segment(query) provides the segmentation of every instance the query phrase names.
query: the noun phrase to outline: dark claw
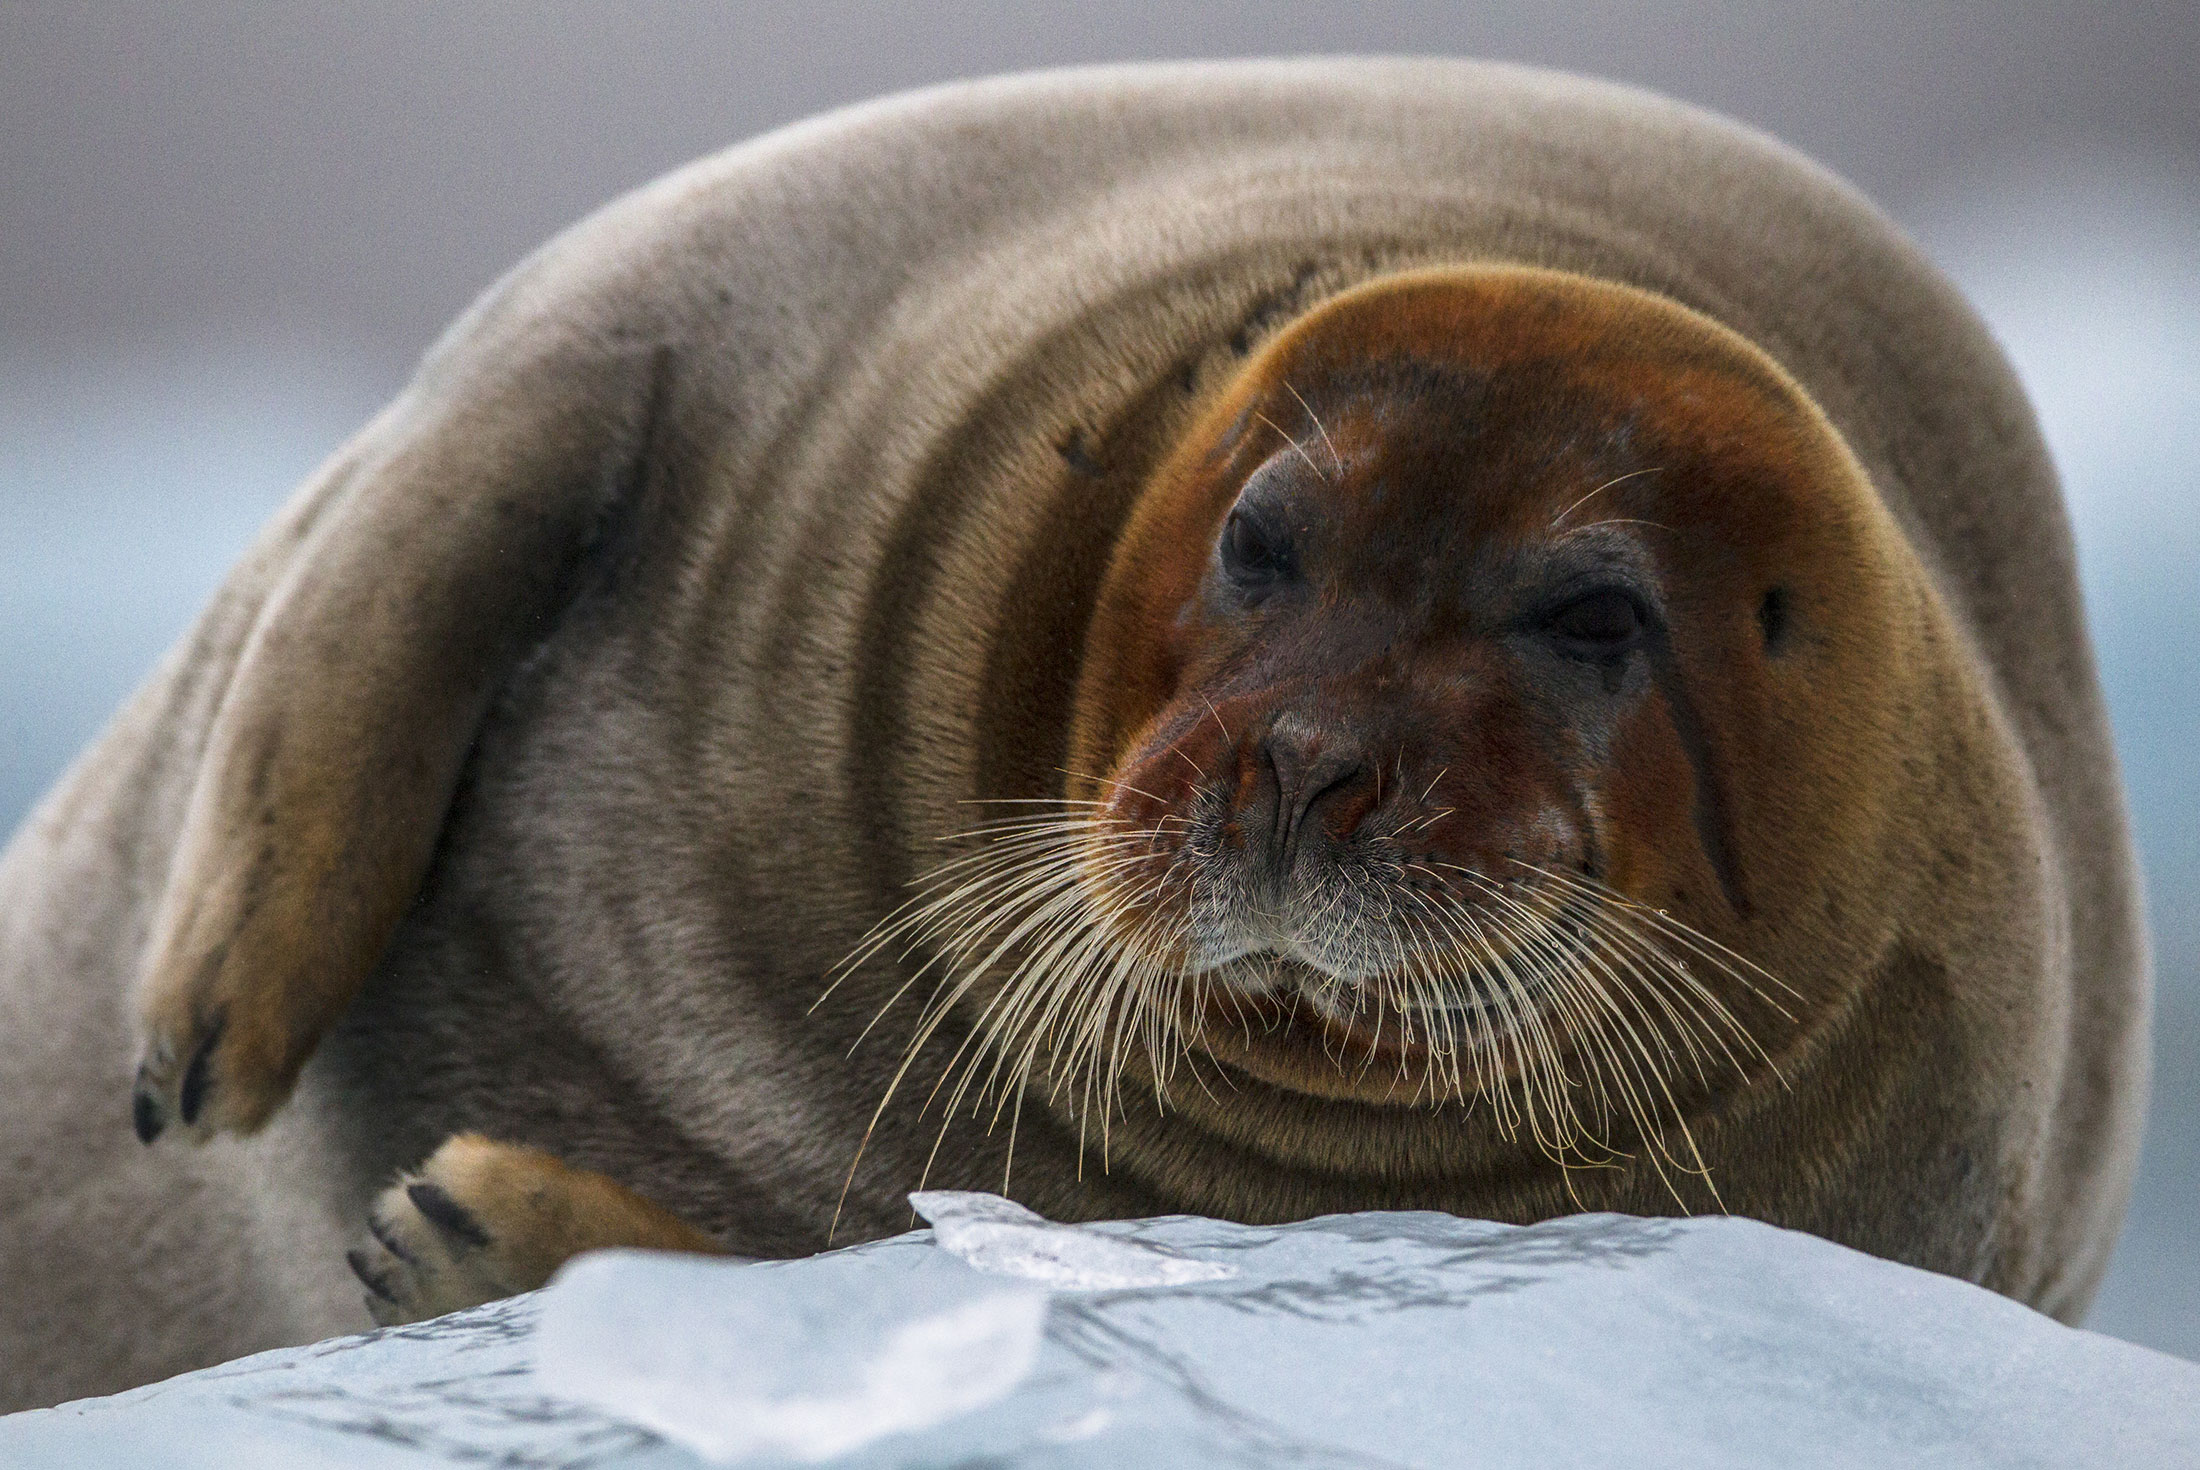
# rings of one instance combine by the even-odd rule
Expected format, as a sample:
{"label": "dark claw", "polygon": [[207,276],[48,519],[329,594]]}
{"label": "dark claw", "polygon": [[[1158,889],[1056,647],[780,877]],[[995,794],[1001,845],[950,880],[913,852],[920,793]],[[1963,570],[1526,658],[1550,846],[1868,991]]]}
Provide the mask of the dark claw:
{"label": "dark claw", "polygon": [[210,1054],[220,1039],[224,1023],[221,1018],[217,1018],[189,1063],[184,1076],[179,1097],[179,1110],[185,1125],[195,1125],[210,1084]]}
{"label": "dark claw", "polygon": [[417,1258],[397,1237],[394,1231],[377,1215],[369,1213],[368,1228],[373,1238],[395,1257],[409,1266],[418,1267]]}
{"label": "dark claw", "polygon": [[146,1079],[145,1069],[141,1067],[134,1085],[132,1099],[132,1125],[136,1135],[142,1144],[151,1144],[164,1129],[166,1121],[164,1110],[158,1097]]}
{"label": "dark claw", "polygon": [[353,1273],[372,1295],[393,1304],[397,1304],[397,1299],[392,1292],[386,1275],[372,1269],[363,1250],[353,1248],[345,1251],[345,1259]]}
{"label": "dark claw", "polygon": [[407,1188],[408,1197],[421,1214],[440,1230],[467,1245],[476,1248],[489,1245],[490,1237],[477,1220],[445,1191],[435,1184],[423,1181],[410,1184]]}

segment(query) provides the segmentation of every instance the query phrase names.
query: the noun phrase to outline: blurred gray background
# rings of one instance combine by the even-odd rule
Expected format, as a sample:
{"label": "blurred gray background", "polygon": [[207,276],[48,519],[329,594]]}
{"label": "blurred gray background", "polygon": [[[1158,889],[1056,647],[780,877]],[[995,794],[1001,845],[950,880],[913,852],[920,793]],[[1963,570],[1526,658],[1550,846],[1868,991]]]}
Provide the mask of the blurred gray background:
{"label": "blurred gray background", "polygon": [[1902,222],[1971,293],[2032,390],[2067,484],[2098,647],[2148,872],[2159,969],[2156,1092],[2131,1220],[2092,1326],[2200,1359],[2200,463],[2200,6],[2188,0],[2050,4],[1855,0],[1836,6],[1686,3],[1239,5],[800,4],[774,8],[648,0],[588,5],[529,0],[121,4],[8,2],[0,6],[0,698],[0,828],[11,828],[192,616],[258,525],[319,459],[394,391],[442,324],[525,250],[605,199],[689,158],[807,114],[895,89],[1012,69],[1110,60],[1290,53],[1440,52],[1524,60],[1632,81],[1716,108],[1774,133],[1853,179]]}

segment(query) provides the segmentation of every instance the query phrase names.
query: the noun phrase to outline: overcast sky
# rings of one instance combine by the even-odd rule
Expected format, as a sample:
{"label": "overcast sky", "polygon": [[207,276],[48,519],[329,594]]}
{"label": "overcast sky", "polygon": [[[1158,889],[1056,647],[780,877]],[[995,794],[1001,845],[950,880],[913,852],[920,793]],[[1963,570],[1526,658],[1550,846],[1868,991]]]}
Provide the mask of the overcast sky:
{"label": "overcast sky", "polygon": [[701,4],[678,0],[583,4],[536,0],[99,4],[78,0],[12,0],[0,9],[0,340],[107,344],[206,332],[324,336],[392,382],[445,321],[520,253],[594,205],[688,158],[813,112],[900,88],[1024,67],[1155,57],[1333,52],[1426,52],[1483,55],[1561,66],[1653,86],[1762,126],[1851,177],[1901,216],[2004,160],[2111,153],[2200,160],[2200,6],[2189,0],[2046,4],[1869,0],[1797,5],[1495,0],[1343,5],[1149,4]]}

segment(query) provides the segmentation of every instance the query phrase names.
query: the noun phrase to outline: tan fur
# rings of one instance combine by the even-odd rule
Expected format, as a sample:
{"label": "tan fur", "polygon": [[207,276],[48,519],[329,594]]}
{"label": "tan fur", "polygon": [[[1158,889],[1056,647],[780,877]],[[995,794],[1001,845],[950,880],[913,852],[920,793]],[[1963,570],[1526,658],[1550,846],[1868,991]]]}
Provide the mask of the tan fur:
{"label": "tan fur", "polygon": [[[456,1134],[482,1135],[618,1183],[739,1255],[792,1255],[906,1228],[911,1187],[999,1188],[1059,1219],[1195,1210],[1259,1221],[1387,1205],[1523,1219],[1585,1206],[1655,1212],[1679,1207],[1640,1163],[1558,1177],[1461,1109],[1386,1108],[1266,1086],[1237,1107],[1129,1094],[1101,1149],[1043,1098],[1001,1119],[925,1106],[973,1019],[952,1011],[880,1112],[927,988],[919,956],[875,955],[821,1001],[832,970],[995,803],[1059,797],[1078,747],[1113,760],[1167,681],[1078,700],[1086,635],[1144,491],[1290,322],[1356,286],[1420,267],[1511,265],[1638,289],[1745,345],[1763,381],[1705,408],[1703,425],[1781,402],[1840,473],[1796,460],[1775,479],[1867,485],[1837,507],[1894,643],[1837,653],[1890,676],[1874,701],[1753,678],[1718,687],[1708,724],[1810,749],[1817,781],[1737,789],[1747,839],[1796,885],[1764,894],[1749,937],[1806,980],[1809,1019],[1775,1051],[1795,1089],[1750,1082],[1701,1109],[1696,1132],[1729,1206],[1976,1281],[2075,1319],[2100,1277],[2128,1189],[2145,1081],[2146,968],[2130,849],[2052,471],[2007,365],[1946,283],[1847,189],[1762,138],[1657,98],[1564,77],[1464,62],[1320,62],[1093,70],[951,88],[811,122],[669,176],[556,240],[485,297],[256,545],[199,624],[0,858],[0,1079],[14,1116],[0,1166],[0,1405],[48,1403],[367,1323],[343,1256],[391,1180]],[[530,1163],[453,1178],[452,1197],[527,1243],[525,1260],[439,1263],[459,1294],[533,1278],[551,1254],[659,1216],[591,1206],[542,1235],[523,1202],[606,1198],[596,1183],[470,1143],[458,1155]],[[1647,714],[1618,820],[1641,832],[1681,830],[1673,747]],[[1864,845],[1879,865],[1862,906],[1827,905],[1823,855]],[[1695,862],[1660,841],[1638,857],[1643,882]],[[1099,707],[1127,728],[1088,740]]]}
{"label": "tan fur", "polygon": [[[601,1175],[574,1170],[542,1151],[460,1134],[446,1142],[415,1171],[407,1171],[375,1201],[369,1241],[352,1253],[353,1270],[370,1288],[367,1305],[379,1325],[418,1321],[540,1287],[569,1259],[585,1251],[612,1246],[712,1254],[723,1251],[713,1239]],[[423,1200],[436,1209],[438,1196],[447,1203],[440,1217],[423,1213]]]}

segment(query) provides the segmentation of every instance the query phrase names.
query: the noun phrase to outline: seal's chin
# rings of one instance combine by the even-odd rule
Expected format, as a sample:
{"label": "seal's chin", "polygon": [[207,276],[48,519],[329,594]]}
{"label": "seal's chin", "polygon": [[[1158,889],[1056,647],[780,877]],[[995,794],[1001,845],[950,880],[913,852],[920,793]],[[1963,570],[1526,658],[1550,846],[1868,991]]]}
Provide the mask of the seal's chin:
{"label": "seal's chin", "polygon": [[1458,1100],[1511,1074],[1520,1044],[1549,1044],[1553,1031],[1542,989],[1532,977],[1513,976],[1511,984],[1448,988],[1442,995],[1393,977],[1344,978],[1290,955],[1257,952],[1203,973],[1190,989],[1188,1027],[1194,1046],[1221,1065],[1277,1086],[1323,1098],[1400,1106],[1428,1106]]}

